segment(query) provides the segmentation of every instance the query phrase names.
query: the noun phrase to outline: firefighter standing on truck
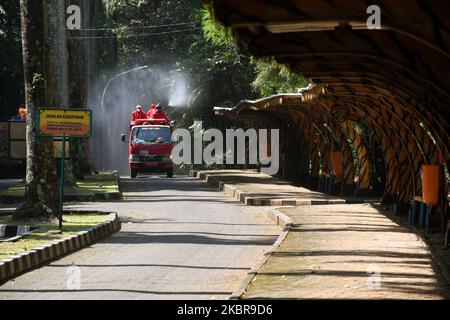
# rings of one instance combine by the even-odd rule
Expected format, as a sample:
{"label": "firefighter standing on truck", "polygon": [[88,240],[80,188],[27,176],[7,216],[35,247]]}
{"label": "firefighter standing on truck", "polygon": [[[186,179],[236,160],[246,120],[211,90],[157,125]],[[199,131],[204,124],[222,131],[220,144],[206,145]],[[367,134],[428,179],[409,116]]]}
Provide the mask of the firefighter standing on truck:
{"label": "firefighter standing on truck", "polygon": [[147,113],[148,118],[152,118],[152,116],[156,110],[156,104],[152,103],[150,107],[148,112]]}
{"label": "firefighter standing on truck", "polygon": [[150,119],[161,120],[166,121],[168,123],[170,122],[170,118],[166,115],[166,113],[161,110],[162,108],[160,103],[159,102],[156,106],[156,107],[153,112],[150,110],[148,115]]}
{"label": "firefighter standing on truck", "polygon": [[142,106],[138,105],[137,104],[136,109],[132,114],[132,119],[130,120],[134,123],[136,120],[141,119],[146,119],[147,117],[146,113],[142,110]]}

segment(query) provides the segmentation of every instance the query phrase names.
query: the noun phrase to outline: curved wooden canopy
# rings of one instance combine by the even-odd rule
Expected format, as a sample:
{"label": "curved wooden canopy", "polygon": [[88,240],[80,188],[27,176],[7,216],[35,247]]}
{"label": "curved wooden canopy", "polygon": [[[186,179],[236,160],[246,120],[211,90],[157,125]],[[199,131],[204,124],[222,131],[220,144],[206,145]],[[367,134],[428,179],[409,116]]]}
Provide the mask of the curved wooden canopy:
{"label": "curved wooden canopy", "polygon": [[[256,57],[272,57],[309,79],[313,86],[300,94],[275,96],[252,102],[243,102],[232,110],[217,109],[217,113],[240,118],[254,125],[268,125],[275,118],[286,124],[290,143],[299,145],[311,139],[317,131],[323,142],[333,149],[333,143],[342,147],[346,140],[359,141],[350,128],[349,121],[363,122],[373,131],[383,156],[386,171],[385,182],[385,199],[397,199],[398,204],[406,206],[416,196],[421,195],[422,187],[420,168],[422,164],[441,164],[443,159],[448,169],[450,165],[450,119],[449,115],[450,91],[450,2],[437,0],[423,1],[416,0],[376,1],[349,0],[343,1],[317,0],[313,1],[295,0],[210,0],[211,5],[218,21],[232,28],[240,46]],[[381,29],[373,30],[368,28],[366,23],[369,16],[367,9],[369,5],[378,5],[381,10]],[[446,180],[442,185],[442,193],[437,210],[446,221],[448,184]],[[315,146],[308,145],[309,160],[317,159],[317,153],[323,156],[326,152],[318,139],[314,139]],[[346,167],[345,183],[351,183],[354,174],[360,177],[361,186],[366,188],[364,172],[354,172]],[[367,148],[359,145],[361,161],[367,158]],[[350,163],[348,150],[343,150],[344,162]],[[290,157],[299,158],[299,153],[291,153]]]}

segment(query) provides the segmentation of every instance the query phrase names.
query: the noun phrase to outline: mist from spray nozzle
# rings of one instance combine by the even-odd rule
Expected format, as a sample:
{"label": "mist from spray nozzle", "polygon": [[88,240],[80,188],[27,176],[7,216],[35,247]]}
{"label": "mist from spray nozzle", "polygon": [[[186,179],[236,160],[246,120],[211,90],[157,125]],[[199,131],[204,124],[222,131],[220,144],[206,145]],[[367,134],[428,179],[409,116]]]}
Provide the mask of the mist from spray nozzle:
{"label": "mist from spray nozzle", "polygon": [[90,158],[98,171],[106,171],[117,170],[122,174],[128,174],[128,152],[129,144],[120,141],[121,134],[125,134],[128,141],[129,127],[131,119],[131,114],[135,109],[136,105],[141,105],[145,112],[149,111],[151,104],[159,101],[163,104],[181,108],[186,106],[188,97],[187,82],[185,77],[178,72],[172,73],[153,67],[135,69],[135,71],[118,76],[121,72],[111,72],[106,79],[113,79],[107,86],[102,105],[102,96],[105,86],[109,81],[100,81],[95,87],[96,94],[91,94],[89,107],[93,112],[93,134],[90,146]]}
{"label": "mist from spray nozzle", "polygon": [[186,80],[183,74],[179,73],[177,73],[172,75],[173,82],[172,83],[174,84],[171,90],[170,98],[169,100],[169,104],[171,107],[180,108],[186,107],[188,98],[189,97]]}

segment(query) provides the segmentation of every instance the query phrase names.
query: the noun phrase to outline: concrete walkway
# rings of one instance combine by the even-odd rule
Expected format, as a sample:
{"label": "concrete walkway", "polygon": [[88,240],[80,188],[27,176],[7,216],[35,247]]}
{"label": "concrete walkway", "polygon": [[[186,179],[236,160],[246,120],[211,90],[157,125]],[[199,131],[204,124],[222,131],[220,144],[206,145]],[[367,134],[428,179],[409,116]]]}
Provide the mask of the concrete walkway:
{"label": "concrete walkway", "polygon": [[[438,299],[449,298],[450,289],[447,282],[443,279],[424,242],[410,228],[399,225],[389,218],[389,212],[381,212],[375,205],[365,204],[339,204],[298,206],[298,201],[296,207],[280,207],[280,211],[292,219],[293,225],[287,237],[253,279],[242,298],[247,299],[426,299]],[[288,182],[255,173],[234,171],[230,172],[216,171],[206,174],[245,192],[245,197],[271,199],[290,197],[304,200],[327,199],[331,196],[292,186]],[[268,210],[268,207],[258,207],[262,210]],[[315,203],[306,200],[304,203]]]}
{"label": "concrete walkway", "polygon": [[287,208],[279,210],[291,217],[294,223],[293,227],[285,240],[256,276],[243,297],[244,299],[263,298],[315,299],[441,299],[450,297],[448,284],[439,274],[425,243],[410,230],[397,224],[369,204],[354,204]]}
{"label": "concrete walkway", "polygon": [[220,181],[225,184],[229,184],[234,186],[243,192],[245,199],[244,203],[258,203],[264,205],[291,205],[322,204],[331,202],[338,203],[345,203],[345,199],[335,196],[309,190],[302,187],[293,186],[290,182],[253,171],[247,170],[214,170],[209,171],[199,172],[196,174],[200,176],[206,175],[210,178]]}

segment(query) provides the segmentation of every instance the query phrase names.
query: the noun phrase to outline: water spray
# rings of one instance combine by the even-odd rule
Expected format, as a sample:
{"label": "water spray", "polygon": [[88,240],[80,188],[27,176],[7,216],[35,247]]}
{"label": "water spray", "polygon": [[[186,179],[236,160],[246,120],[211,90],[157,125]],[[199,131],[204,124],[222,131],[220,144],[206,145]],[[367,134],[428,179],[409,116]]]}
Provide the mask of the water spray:
{"label": "water spray", "polygon": [[128,174],[128,145],[119,142],[122,134],[127,134],[132,112],[137,104],[144,106],[144,111],[148,111],[149,106],[159,100],[166,109],[181,108],[186,105],[189,94],[187,88],[185,78],[181,73],[166,71],[146,65],[122,72],[112,74],[105,86],[100,80],[93,92],[101,92],[102,96],[95,100],[95,94],[90,95],[89,104],[94,112],[94,126],[93,137],[90,150],[90,158],[94,163],[97,171],[119,170],[120,174]]}
{"label": "water spray", "polygon": [[109,86],[112,82],[114,80],[124,75],[132,72],[149,68],[148,64],[144,66],[137,67],[135,68],[127,71],[121,72],[123,73],[118,74],[110,79],[104,88],[101,100],[101,110],[104,110],[104,100],[106,92]]}

